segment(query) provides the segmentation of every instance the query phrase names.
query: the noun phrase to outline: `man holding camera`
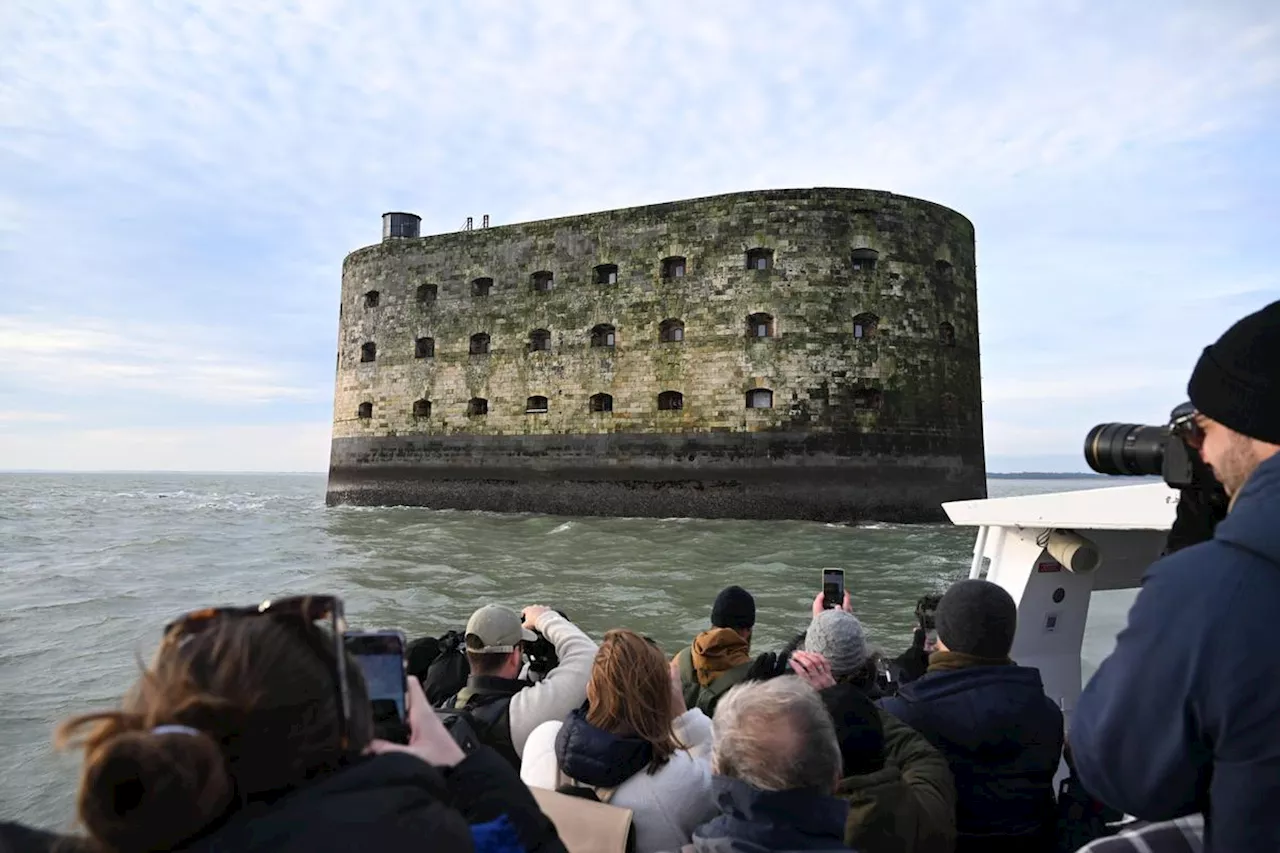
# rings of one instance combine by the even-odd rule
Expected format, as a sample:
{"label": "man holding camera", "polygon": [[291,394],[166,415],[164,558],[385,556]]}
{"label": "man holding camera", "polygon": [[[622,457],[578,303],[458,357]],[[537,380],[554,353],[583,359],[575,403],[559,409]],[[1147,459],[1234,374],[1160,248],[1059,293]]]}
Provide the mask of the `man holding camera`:
{"label": "man holding camera", "polygon": [[[468,711],[480,741],[497,749],[507,760],[517,766],[528,736],[540,723],[562,719],[586,700],[586,689],[598,645],[579,628],[553,609],[539,605],[526,607],[520,615],[502,605],[490,604],[478,609],[468,621],[465,631],[465,645],[471,673],[465,687],[456,696],[451,707]],[[559,663],[534,684],[520,678],[527,644],[536,642],[540,633],[553,645]]]}
{"label": "man holding camera", "polygon": [[1083,786],[1108,805],[1145,820],[1159,821],[1199,812],[1206,816],[1206,850],[1257,851],[1280,850],[1280,656],[1274,655],[1276,614],[1280,601],[1280,301],[1239,321],[1201,355],[1189,381],[1196,444],[1202,458],[1230,497],[1230,510],[1209,541],[1187,547],[1151,565],[1113,654],[1104,662],[1079,698],[1069,736],[1073,757]]}

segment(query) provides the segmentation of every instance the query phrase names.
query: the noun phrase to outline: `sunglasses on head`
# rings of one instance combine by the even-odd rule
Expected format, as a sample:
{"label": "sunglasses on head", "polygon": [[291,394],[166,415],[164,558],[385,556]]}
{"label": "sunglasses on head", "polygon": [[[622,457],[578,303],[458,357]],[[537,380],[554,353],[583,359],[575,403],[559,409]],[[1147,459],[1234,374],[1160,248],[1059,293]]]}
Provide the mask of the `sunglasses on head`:
{"label": "sunglasses on head", "polygon": [[344,605],[339,597],[328,595],[296,596],[264,601],[257,606],[203,608],[189,612],[165,625],[164,636],[166,641],[180,642],[184,638],[202,633],[226,618],[243,618],[261,616],[293,618],[309,623],[326,622],[333,637],[336,666],[336,682],[341,711],[340,743],[343,749],[347,749],[351,710],[343,632],[345,626]]}

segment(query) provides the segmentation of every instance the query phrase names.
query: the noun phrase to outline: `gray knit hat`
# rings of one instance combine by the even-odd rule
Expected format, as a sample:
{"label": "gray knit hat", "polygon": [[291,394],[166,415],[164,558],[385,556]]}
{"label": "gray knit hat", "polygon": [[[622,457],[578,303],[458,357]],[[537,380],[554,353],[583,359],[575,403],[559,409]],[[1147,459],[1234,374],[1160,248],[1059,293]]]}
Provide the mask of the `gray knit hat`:
{"label": "gray knit hat", "polygon": [[832,675],[838,678],[853,673],[867,661],[872,655],[863,626],[855,616],[840,609],[829,609],[824,611],[813,619],[805,635],[804,650],[824,655],[831,667]]}

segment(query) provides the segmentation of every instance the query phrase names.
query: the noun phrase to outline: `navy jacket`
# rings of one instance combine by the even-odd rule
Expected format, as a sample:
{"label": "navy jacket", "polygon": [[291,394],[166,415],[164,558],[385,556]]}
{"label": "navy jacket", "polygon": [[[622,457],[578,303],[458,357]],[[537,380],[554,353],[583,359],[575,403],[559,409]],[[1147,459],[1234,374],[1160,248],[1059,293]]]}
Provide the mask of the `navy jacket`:
{"label": "navy jacket", "polygon": [[598,728],[586,721],[586,705],[568,714],[557,735],[556,756],[558,765],[565,774],[575,781],[594,788],[611,788],[619,786],[634,775],[647,769],[653,757],[653,746],[640,737],[622,737]]}
{"label": "navy jacket", "polygon": [[1045,695],[1038,669],[1007,664],[930,672],[901,688],[897,696],[880,700],[881,707],[925,736],[947,759],[954,776],[957,795],[957,851],[1009,849],[1039,850],[1055,818],[1053,779],[1059,765],[1064,739],[1063,716],[1056,704]]}
{"label": "navy jacket", "polygon": [[813,791],[762,791],[736,779],[718,776],[713,778],[713,792],[722,814],[695,830],[692,843],[683,849],[700,853],[793,853],[797,851],[850,851],[843,841],[845,824],[849,809],[848,802]]}
{"label": "navy jacket", "polygon": [[1230,514],[1217,526],[1213,539],[1163,558],[1149,568],[1115,649],[1083,691],[1073,717],[1069,741],[1081,781],[1099,800],[1141,818],[1160,821],[1197,812],[1206,814],[1206,850],[1280,851],[1280,656],[1276,629],[1280,622],[1280,454],[1258,467],[1242,489]]}

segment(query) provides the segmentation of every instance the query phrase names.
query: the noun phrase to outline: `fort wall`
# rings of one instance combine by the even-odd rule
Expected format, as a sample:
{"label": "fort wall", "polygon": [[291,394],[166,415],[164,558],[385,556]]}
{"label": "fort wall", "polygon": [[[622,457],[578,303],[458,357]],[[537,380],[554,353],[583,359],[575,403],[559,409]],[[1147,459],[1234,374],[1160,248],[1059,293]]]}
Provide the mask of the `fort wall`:
{"label": "fort wall", "polygon": [[879,191],[822,188],[741,193],[418,238],[416,219],[390,213],[383,242],[352,252],[344,263],[328,502],[582,514],[766,518],[940,520],[940,501],[985,496],[973,227],[964,216],[936,204]]}

